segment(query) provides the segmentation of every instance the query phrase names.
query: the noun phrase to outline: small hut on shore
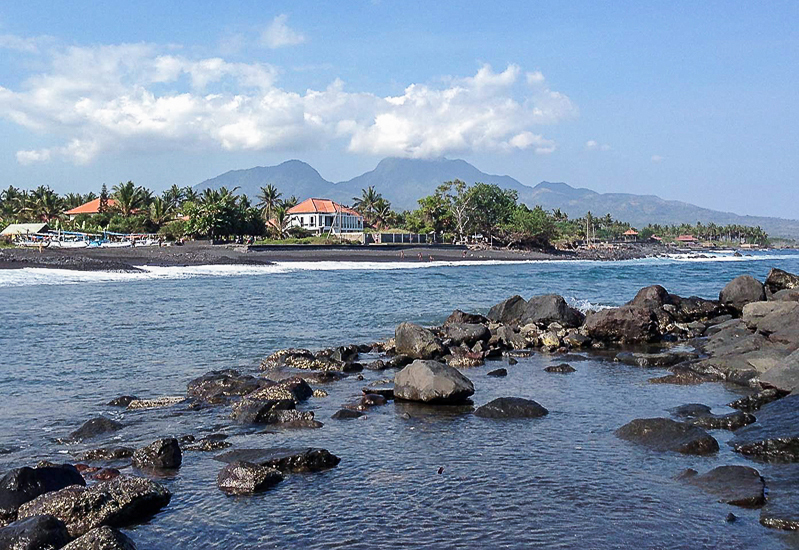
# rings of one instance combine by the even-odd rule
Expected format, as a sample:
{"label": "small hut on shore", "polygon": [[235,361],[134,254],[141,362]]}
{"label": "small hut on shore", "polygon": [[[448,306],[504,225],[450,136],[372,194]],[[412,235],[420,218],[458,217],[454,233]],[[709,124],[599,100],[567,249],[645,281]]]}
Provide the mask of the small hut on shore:
{"label": "small hut on shore", "polygon": [[634,242],[638,240],[638,237],[639,233],[632,228],[629,229],[629,230],[623,233],[624,239],[626,242],[630,242],[630,241]]}

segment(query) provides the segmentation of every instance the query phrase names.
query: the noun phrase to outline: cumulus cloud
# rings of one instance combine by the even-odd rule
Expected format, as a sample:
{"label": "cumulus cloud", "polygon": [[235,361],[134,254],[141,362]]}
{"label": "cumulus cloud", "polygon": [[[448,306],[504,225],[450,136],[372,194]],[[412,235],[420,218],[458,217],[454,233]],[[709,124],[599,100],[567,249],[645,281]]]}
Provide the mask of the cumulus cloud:
{"label": "cumulus cloud", "polygon": [[595,150],[604,151],[608,151],[612,148],[607,144],[601,144],[595,140],[590,140],[585,143],[585,149],[591,151]]}
{"label": "cumulus cloud", "polygon": [[261,43],[271,49],[300,44],[305,41],[305,36],[292,29],[287,25],[288,14],[281,14],[274,18],[270,25],[261,33]]}
{"label": "cumulus cloud", "polygon": [[0,37],[0,49],[7,49],[21,52],[34,54],[39,52],[39,44],[50,39],[48,37],[28,38],[21,37],[9,34],[2,34]]}
{"label": "cumulus cloud", "polygon": [[220,58],[194,59],[151,44],[121,44],[104,46],[62,48],[49,53],[49,69],[29,77],[16,91],[0,86],[0,116],[49,138],[62,137],[63,146],[17,152],[17,162],[28,164],[59,159],[78,164],[88,164],[102,153],[148,150],[301,150],[336,145],[359,154],[423,158],[481,150],[527,150],[539,154],[551,154],[558,145],[543,135],[540,128],[577,116],[577,109],[565,94],[550,90],[543,76],[532,79],[513,64],[498,73],[486,64],[470,77],[450,78],[444,85],[409,84],[401,95],[384,97],[365,91],[348,91],[339,79],[322,90],[290,91],[278,86],[279,69],[264,63],[233,63]]}

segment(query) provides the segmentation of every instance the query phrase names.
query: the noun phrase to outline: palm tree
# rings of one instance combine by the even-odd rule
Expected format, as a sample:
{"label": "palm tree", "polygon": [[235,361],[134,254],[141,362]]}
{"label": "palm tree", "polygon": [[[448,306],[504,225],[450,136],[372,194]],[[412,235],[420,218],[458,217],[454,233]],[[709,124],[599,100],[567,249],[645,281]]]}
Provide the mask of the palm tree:
{"label": "palm tree", "polygon": [[353,197],[353,208],[366,218],[369,223],[373,223],[376,206],[382,197],[379,193],[375,191],[374,186],[370,186],[362,191],[361,197]]}
{"label": "palm tree", "polygon": [[290,220],[290,216],[288,214],[288,209],[284,206],[278,206],[274,212],[274,216],[270,221],[272,230],[279,240],[285,238]]}
{"label": "palm tree", "polygon": [[128,217],[142,206],[143,206],[145,193],[141,187],[137,187],[131,180],[127,182],[118,184],[113,187],[114,192],[113,197],[116,202],[115,206],[122,216]]}
{"label": "palm tree", "polygon": [[167,222],[171,217],[173,209],[172,205],[161,198],[154,198],[149,207],[149,218],[152,223],[158,226],[160,226]]}
{"label": "palm tree", "polygon": [[292,195],[281,203],[283,207],[287,209],[287,210],[295,206],[299,203],[299,199],[294,195]]}
{"label": "palm tree", "polygon": [[185,193],[183,189],[174,184],[162,193],[162,198],[163,200],[169,208],[174,209],[179,208],[181,204],[185,197]]}
{"label": "palm tree", "polygon": [[264,220],[268,222],[272,217],[272,215],[275,210],[281,203],[280,198],[282,194],[278,190],[273,184],[267,184],[269,185],[260,187],[261,192],[256,196],[259,200],[257,207],[261,210]]}

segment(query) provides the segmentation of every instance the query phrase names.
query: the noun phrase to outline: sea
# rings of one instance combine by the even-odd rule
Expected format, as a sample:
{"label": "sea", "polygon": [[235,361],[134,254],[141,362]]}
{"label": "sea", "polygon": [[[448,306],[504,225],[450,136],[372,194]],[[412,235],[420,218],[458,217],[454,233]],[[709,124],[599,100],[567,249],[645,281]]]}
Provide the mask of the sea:
{"label": "sea", "polygon": [[[729,506],[675,478],[688,467],[704,472],[722,464],[754,465],[767,478],[773,465],[753,463],[730,450],[731,432],[713,431],[722,448],[715,456],[701,457],[655,452],[617,439],[612,431],[634,418],[668,416],[671,408],[688,403],[706,403],[717,413],[732,411],[725,405],[748,391],[744,388],[716,383],[688,386],[654,385],[646,381],[665,372],[629,366],[586,354],[570,361],[576,372],[566,375],[543,372],[546,366],[563,362],[557,355],[535,353],[512,366],[502,359],[462,371],[475,383],[475,407],[503,395],[533,399],[551,411],[544,418],[503,421],[479,418],[464,411],[391,402],[369,410],[365,419],[342,421],[329,418],[341,405],[357,401],[362,387],[391,379],[394,371],[365,371],[339,382],[315,386],[329,393],[301,405],[325,425],[317,429],[278,430],[232,424],[228,406],[191,410],[184,404],[156,410],[129,411],[105,405],[120,394],[148,398],[185,395],[187,382],[209,371],[232,368],[257,376],[261,359],[286,346],[314,349],[388,339],[401,321],[438,325],[455,309],[481,313],[508,296],[558,293],[583,310],[621,305],[645,285],[658,284],[681,296],[715,297],[727,281],[746,273],[763,280],[772,266],[799,274],[799,252],[767,251],[736,257],[730,254],[684,255],[615,262],[566,261],[437,263],[294,262],[263,266],[146,267],[143,273],[82,272],[45,269],[0,270],[0,472],[45,460],[74,463],[76,452],[104,445],[142,446],[158,438],[224,433],[234,448],[323,447],[341,458],[339,466],[323,472],[291,475],[273,489],[255,496],[228,497],[215,486],[221,464],[212,452],[185,451],[182,468],[159,478],[173,494],[170,505],[146,523],[124,529],[140,549],[351,548],[698,548],[775,549],[799,547],[797,535],[761,527],[758,511]],[[98,414],[123,422],[124,428],[107,439],[64,445],[58,440]],[[509,370],[506,378],[487,377],[486,372],[503,366]]]}

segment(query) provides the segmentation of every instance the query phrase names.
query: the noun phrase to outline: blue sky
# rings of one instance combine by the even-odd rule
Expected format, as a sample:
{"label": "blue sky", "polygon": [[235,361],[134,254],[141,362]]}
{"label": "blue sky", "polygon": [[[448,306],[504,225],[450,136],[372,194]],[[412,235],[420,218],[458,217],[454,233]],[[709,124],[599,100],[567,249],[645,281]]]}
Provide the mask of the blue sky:
{"label": "blue sky", "polygon": [[733,212],[799,218],[795,208],[799,168],[799,70],[799,5],[795,2],[415,2],[411,1],[287,2],[44,2],[31,0],[0,6],[0,185],[36,186],[44,183],[59,191],[87,191],[128,179],[158,190],[173,184],[190,185],[229,170],[299,158],[312,164],[327,180],[345,180],[372,168],[385,156],[464,158],[486,172],[508,174],[531,186],[542,180],[561,181],[603,192],[649,193]]}

